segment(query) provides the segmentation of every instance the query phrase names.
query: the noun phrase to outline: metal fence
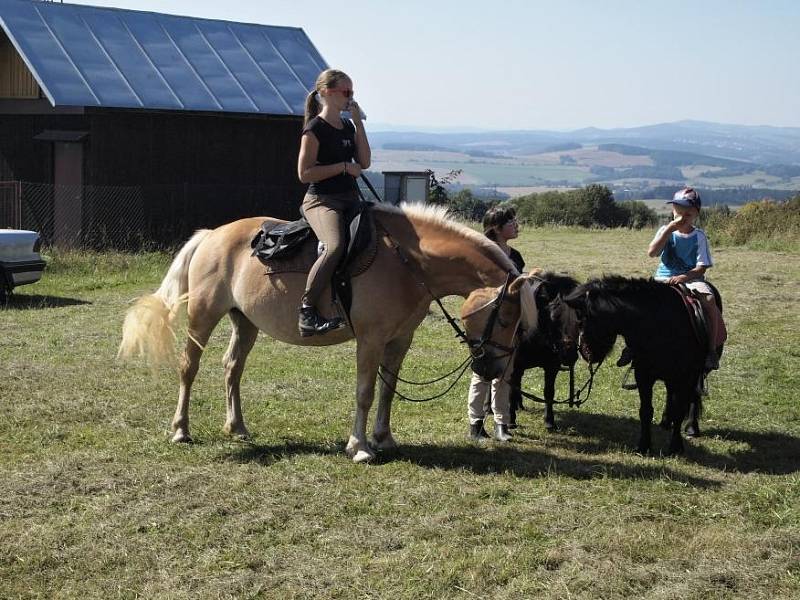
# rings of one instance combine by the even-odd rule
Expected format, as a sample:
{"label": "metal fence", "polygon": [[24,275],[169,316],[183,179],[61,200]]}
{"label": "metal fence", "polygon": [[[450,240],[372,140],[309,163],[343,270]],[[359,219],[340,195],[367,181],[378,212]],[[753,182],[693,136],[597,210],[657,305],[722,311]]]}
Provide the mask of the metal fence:
{"label": "metal fence", "polygon": [[62,186],[14,181],[0,183],[0,227],[35,230],[41,233],[44,244],[67,248],[82,248],[135,250],[145,247],[171,247],[182,243],[197,229],[214,227],[243,217],[264,215],[287,219],[298,218],[303,186],[285,186],[199,185],[187,183],[181,185],[107,186]]}

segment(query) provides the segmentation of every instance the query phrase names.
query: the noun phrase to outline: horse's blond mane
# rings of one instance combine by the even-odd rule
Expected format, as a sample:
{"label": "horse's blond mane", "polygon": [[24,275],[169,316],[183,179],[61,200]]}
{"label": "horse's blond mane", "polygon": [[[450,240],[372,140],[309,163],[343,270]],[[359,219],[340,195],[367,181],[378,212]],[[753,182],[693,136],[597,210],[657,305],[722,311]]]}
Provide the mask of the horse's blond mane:
{"label": "horse's blond mane", "polygon": [[499,246],[487,237],[464,225],[454,220],[446,207],[434,205],[427,205],[419,203],[402,203],[399,207],[387,204],[375,204],[374,209],[383,212],[403,215],[414,221],[435,225],[459,235],[475,244],[491,256],[500,264],[511,270],[516,270],[515,266],[508,256],[501,250]]}

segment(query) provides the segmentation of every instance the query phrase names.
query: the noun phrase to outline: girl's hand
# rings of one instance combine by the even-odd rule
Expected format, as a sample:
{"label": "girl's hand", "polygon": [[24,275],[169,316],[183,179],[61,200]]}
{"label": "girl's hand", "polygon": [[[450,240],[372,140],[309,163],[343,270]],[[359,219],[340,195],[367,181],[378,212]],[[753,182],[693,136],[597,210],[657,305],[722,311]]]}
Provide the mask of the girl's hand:
{"label": "girl's hand", "polygon": [[346,163],[345,169],[347,173],[357,179],[361,174],[362,170],[361,166],[357,163],[352,162],[350,163]]}
{"label": "girl's hand", "polygon": [[352,120],[357,123],[362,123],[361,111],[358,104],[355,100],[351,98],[345,110],[350,111]]}
{"label": "girl's hand", "polygon": [[668,283],[671,285],[675,285],[689,281],[689,278],[684,274],[676,276],[673,276],[668,279]]}
{"label": "girl's hand", "polygon": [[674,219],[669,223],[667,227],[670,231],[674,231],[679,230],[686,222],[687,224],[688,219],[686,215],[676,215]]}

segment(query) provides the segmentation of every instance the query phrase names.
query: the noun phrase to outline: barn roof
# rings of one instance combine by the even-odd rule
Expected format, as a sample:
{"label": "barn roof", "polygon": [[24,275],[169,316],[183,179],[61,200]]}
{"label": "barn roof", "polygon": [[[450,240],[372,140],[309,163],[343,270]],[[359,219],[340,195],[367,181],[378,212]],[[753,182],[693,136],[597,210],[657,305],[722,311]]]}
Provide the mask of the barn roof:
{"label": "barn roof", "polygon": [[313,88],[317,74],[328,66],[302,29],[231,22],[128,10],[25,0],[0,0],[0,24],[53,106],[111,107],[302,115],[307,91]]}

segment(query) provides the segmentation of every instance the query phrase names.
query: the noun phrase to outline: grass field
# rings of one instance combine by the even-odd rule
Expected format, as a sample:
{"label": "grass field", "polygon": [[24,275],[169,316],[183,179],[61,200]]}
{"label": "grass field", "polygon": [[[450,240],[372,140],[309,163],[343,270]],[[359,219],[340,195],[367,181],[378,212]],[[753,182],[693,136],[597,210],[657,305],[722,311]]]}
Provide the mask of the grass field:
{"label": "grass field", "polygon": [[[354,465],[343,453],[353,414],[354,345],[309,350],[261,339],[251,356],[242,386],[246,422],[254,437],[249,443],[230,440],[221,431],[225,413],[221,360],[229,330],[226,323],[214,334],[195,385],[191,414],[194,445],[170,445],[167,432],[177,396],[175,376],[166,370],[153,377],[144,366],[119,364],[114,357],[124,312],[132,299],[157,287],[170,259],[164,255],[81,254],[53,256],[43,282],[22,288],[0,317],[0,598],[800,598],[800,328],[800,261],[796,255],[717,247],[712,278],[723,292],[730,335],[721,370],[712,376],[701,438],[688,442],[685,457],[638,456],[634,451],[639,422],[636,393],[619,389],[622,372],[609,364],[601,368],[591,401],[579,410],[557,410],[558,433],[546,434],[538,407],[523,413],[513,443],[477,445],[466,441],[466,380],[441,400],[426,404],[395,403],[393,426],[400,449],[380,454],[372,465]],[[656,265],[643,252],[652,231],[524,230],[517,244],[529,263],[585,277],[612,272],[647,276]],[[442,317],[433,313],[420,328],[402,374],[424,380],[459,362],[464,354]],[[542,377],[531,371],[526,384],[539,391]],[[656,430],[654,447],[665,447],[666,433]],[[656,414],[663,403],[663,388],[658,388]]]}

